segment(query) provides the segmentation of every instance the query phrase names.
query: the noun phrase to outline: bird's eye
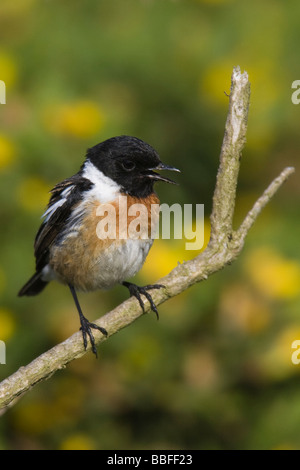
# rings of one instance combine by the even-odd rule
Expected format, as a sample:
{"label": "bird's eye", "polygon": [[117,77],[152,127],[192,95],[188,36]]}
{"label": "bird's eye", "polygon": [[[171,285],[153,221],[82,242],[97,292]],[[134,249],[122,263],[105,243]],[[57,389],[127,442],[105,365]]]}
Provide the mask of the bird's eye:
{"label": "bird's eye", "polygon": [[122,166],[125,171],[131,171],[135,169],[135,163],[131,160],[123,160],[122,162]]}

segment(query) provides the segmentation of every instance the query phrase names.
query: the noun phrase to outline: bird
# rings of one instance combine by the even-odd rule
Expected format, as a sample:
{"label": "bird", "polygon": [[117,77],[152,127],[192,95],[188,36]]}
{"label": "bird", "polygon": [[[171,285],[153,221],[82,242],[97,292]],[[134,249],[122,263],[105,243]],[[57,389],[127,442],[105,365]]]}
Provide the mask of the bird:
{"label": "bird", "polygon": [[[157,308],[148,290],[164,288],[161,284],[147,285],[143,287],[127,281],[141,269],[153,243],[153,231],[147,230],[158,225],[158,215],[150,219],[150,209],[152,205],[158,207],[160,202],[154,188],[154,183],[161,181],[166,183],[177,184],[172,180],[156,172],[166,170],[181,172],[176,168],[162,163],[156,149],[139,138],[125,135],[110,138],[87,149],[85,159],[78,172],[54,186],[46,210],[42,216],[43,220],[34,240],[34,252],[36,264],[35,272],[18,293],[19,296],[34,296],[40,293],[53,279],[69,287],[79,315],[80,325],[85,351],[90,340],[92,352],[97,356],[95,340],[92,330],[97,328],[103,335],[108,336],[106,329],[89,321],[83,313],[76,292],[87,292],[112,288],[120,283],[129,290],[130,296],[135,296],[144,312],[143,296],[149,301],[151,309],[158,316]],[[142,204],[148,211],[146,226],[131,237],[122,237],[116,231],[116,236],[109,239],[99,236],[97,228],[100,218],[96,215],[109,204],[115,209],[117,223],[125,213],[120,207],[120,197],[126,197],[127,207],[131,208],[135,204]],[[128,209],[127,222],[132,221]]]}

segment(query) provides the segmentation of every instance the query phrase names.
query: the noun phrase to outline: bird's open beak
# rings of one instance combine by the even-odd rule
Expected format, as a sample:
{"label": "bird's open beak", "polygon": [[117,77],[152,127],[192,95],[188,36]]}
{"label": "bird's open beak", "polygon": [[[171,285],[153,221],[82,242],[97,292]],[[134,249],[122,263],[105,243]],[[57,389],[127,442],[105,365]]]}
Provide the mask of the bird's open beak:
{"label": "bird's open beak", "polygon": [[156,181],[163,181],[168,183],[177,185],[178,183],[166,177],[160,175],[153,171],[154,170],[166,170],[180,172],[180,170],[174,167],[166,165],[162,163],[159,164],[159,165],[154,168],[151,168],[149,172],[148,174],[147,172],[147,177],[151,178]]}

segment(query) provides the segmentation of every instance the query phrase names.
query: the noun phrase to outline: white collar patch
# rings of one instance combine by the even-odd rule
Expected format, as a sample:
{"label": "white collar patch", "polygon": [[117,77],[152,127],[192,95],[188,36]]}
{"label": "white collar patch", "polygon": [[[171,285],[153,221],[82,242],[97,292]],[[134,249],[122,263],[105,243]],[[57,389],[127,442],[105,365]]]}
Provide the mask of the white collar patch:
{"label": "white collar patch", "polygon": [[113,200],[120,194],[121,188],[117,183],[110,178],[104,175],[94,164],[88,161],[84,164],[82,176],[90,180],[94,185],[88,192],[88,194],[96,199],[101,202],[105,203]]}

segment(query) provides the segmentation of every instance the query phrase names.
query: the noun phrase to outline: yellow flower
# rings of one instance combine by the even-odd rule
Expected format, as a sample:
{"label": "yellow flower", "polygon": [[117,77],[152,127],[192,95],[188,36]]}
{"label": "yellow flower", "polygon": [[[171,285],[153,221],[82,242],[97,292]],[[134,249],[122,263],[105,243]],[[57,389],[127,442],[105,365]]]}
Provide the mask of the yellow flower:
{"label": "yellow flower", "polygon": [[0,135],[0,170],[5,168],[11,165],[11,164],[14,160],[16,154],[16,150],[14,145],[12,141],[5,136],[1,134]]}
{"label": "yellow flower", "polygon": [[0,80],[4,81],[6,86],[8,87],[12,87],[15,83],[17,78],[17,68],[16,63],[12,56],[7,53],[3,51],[0,51]]}
{"label": "yellow flower", "polygon": [[73,434],[66,438],[61,444],[60,449],[63,450],[95,450],[95,442],[88,436],[82,433],[76,433],[78,434]]}
{"label": "yellow flower", "polygon": [[49,192],[51,188],[46,182],[41,179],[37,177],[31,177],[24,180],[20,185],[17,191],[17,195],[20,205],[25,209],[29,211],[43,211],[45,208],[49,200]]}
{"label": "yellow flower", "polygon": [[219,62],[208,67],[205,72],[200,83],[199,94],[209,98],[212,103],[218,105],[226,107],[228,106],[228,99],[225,95],[224,92],[230,93],[230,83],[232,71],[234,65],[231,60],[224,62]]}
{"label": "yellow flower", "polygon": [[297,261],[286,259],[278,253],[266,247],[255,250],[249,255],[245,264],[245,268],[251,280],[258,290],[265,295],[271,298],[284,299],[289,299],[298,296],[300,292],[300,265]]}
{"label": "yellow flower", "polygon": [[80,138],[87,138],[96,134],[102,129],[104,122],[103,112],[91,101],[85,100],[87,101],[81,101],[48,107],[45,111],[44,120],[47,130],[55,134],[70,136]]}
{"label": "yellow flower", "polygon": [[7,309],[3,308],[0,308],[0,340],[5,342],[6,341],[11,338],[14,332],[16,327],[15,320],[11,311]]}

